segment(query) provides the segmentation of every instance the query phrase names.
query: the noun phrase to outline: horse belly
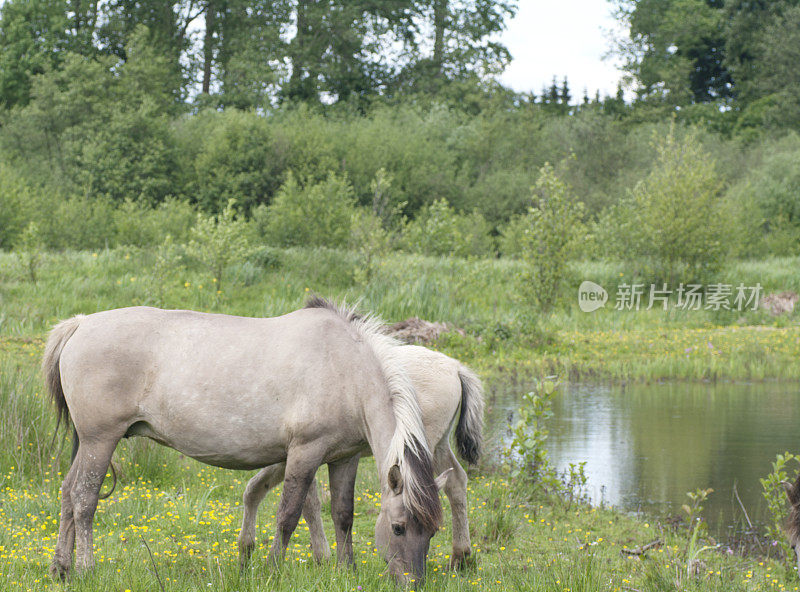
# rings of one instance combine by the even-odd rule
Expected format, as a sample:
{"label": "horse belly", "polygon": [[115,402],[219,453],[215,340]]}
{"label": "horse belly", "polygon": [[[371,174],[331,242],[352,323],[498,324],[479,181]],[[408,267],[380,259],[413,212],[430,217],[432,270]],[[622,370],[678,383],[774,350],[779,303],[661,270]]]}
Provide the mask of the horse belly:
{"label": "horse belly", "polygon": [[252,428],[243,428],[230,425],[228,421],[202,422],[193,422],[190,427],[184,422],[177,426],[160,418],[154,418],[149,421],[140,421],[131,426],[126,435],[147,437],[161,444],[174,449],[185,455],[210,465],[231,469],[249,470],[284,461],[286,457],[286,443],[276,433],[267,438],[269,432],[253,433]]}

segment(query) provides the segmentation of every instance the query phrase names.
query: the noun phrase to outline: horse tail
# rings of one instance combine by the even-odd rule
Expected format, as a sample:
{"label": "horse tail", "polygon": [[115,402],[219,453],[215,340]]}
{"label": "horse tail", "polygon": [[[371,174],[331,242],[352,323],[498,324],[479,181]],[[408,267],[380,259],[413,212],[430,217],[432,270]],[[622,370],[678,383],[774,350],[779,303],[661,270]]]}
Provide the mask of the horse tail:
{"label": "horse tail", "polygon": [[[42,364],[42,372],[46,387],[50,395],[51,400],[55,407],[57,415],[56,434],[62,424],[68,426],[70,422],[70,416],[61,381],[60,368],[60,359],[64,346],[73,335],[79,326],[84,316],[79,314],[56,325],[50,333],[46,344]],[[74,434],[74,442],[77,442],[77,434]]]}
{"label": "horse tail", "polygon": [[481,454],[482,448],[482,432],[484,405],[483,388],[481,381],[475,373],[464,365],[459,365],[458,373],[461,385],[461,407],[460,414],[455,431],[456,442],[459,456],[470,464],[476,464]]}

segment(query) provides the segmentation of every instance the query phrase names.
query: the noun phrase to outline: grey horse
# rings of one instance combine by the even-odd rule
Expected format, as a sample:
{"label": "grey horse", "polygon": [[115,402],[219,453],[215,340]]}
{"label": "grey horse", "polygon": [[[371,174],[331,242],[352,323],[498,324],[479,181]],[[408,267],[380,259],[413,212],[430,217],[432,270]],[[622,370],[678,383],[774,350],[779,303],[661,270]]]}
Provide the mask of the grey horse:
{"label": "grey horse", "polygon": [[285,463],[285,484],[276,519],[276,533],[269,555],[274,564],[282,560],[318,466],[328,463],[335,520],[345,519],[352,501],[349,470],[353,456],[372,450],[377,460],[383,503],[380,511],[391,524],[404,524],[408,533],[388,567],[398,581],[424,581],[426,552],[442,518],[438,492],[447,476],[435,479],[416,394],[398,356],[399,344],[382,333],[381,323],[315,297],[302,309],[276,318],[252,318],[138,307],[113,310],[67,319],[53,328],[45,348],[42,373],[61,420],[72,421],[77,454],[62,484],[61,516],[51,575],[64,578],[69,571],[74,546],[78,572],[94,567],[92,527],[99,491],[117,443],[125,436],[145,436],[208,464],[232,469],[253,469]]}
{"label": "grey horse", "polygon": [[[452,451],[449,440],[454,427],[457,450],[462,459],[472,464],[478,461],[481,452],[484,399],[481,381],[469,368],[444,354],[419,346],[408,345],[399,349],[399,357],[415,388],[421,411],[426,437],[433,450],[434,472],[450,473],[443,488],[450,501],[453,527],[453,548],[450,563],[453,568],[464,567],[471,553],[467,508],[467,475]],[[258,507],[269,490],[280,482],[286,466],[281,464],[264,468],[248,482],[244,495],[244,509],[242,526],[239,537],[240,563],[245,566],[255,546],[255,527]],[[311,485],[303,510],[303,515],[309,527],[313,556],[320,561],[330,556],[330,548],[322,525],[319,500],[316,484]],[[387,560],[394,554],[394,548],[404,535],[402,528],[397,529],[385,519],[385,514],[381,514],[376,524],[375,542]],[[340,530],[340,521],[335,529],[337,560],[341,563],[352,562],[353,557],[351,530]],[[349,469],[354,483],[358,460],[355,456]],[[352,516],[343,524],[352,525]]]}

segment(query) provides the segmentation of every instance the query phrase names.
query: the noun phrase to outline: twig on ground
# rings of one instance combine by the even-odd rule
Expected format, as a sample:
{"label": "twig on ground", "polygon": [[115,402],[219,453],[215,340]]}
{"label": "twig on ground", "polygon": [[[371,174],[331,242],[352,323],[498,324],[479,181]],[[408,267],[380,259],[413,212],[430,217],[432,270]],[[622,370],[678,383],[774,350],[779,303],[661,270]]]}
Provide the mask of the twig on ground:
{"label": "twig on ground", "polygon": [[163,583],[160,577],[154,558],[153,554],[149,546],[140,533],[140,538],[142,542],[146,548],[149,554],[154,570],[156,577],[162,592],[165,592],[165,588]]}
{"label": "twig on ground", "polygon": [[643,555],[648,551],[656,548],[660,548],[663,544],[663,540],[659,539],[645,545],[632,549],[622,549],[621,554],[625,556],[639,556]]}

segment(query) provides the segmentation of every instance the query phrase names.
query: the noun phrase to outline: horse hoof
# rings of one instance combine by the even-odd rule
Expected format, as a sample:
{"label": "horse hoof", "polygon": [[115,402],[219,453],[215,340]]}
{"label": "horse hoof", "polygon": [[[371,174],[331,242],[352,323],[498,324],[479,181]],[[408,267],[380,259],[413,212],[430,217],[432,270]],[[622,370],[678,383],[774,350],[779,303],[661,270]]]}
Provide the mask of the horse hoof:
{"label": "horse hoof", "polygon": [[323,553],[319,553],[313,552],[313,558],[316,564],[320,565],[327,561],[329,561],[332,557],[332,553],[329,551]]}
{"label": "horse hoof", "polygon": [[453,553],[450,559],[449,566],[451,570],[464,570],[475,563],[475,561],[470,552],[453,552]]}
{"label": "horse hoof", "polygon": [[50,575],[53,579],[58,580],[65,581],[70,569],[69,565],[64,565],[54,560],[50,565],[49,570]]}
{"label": "horse hoof", "polygon": [[245,571],[249,565],[252,554],[252,550],[248,551],[250,552],[244,551],[240,551],[239,558],[239,565],[240,571]]}

